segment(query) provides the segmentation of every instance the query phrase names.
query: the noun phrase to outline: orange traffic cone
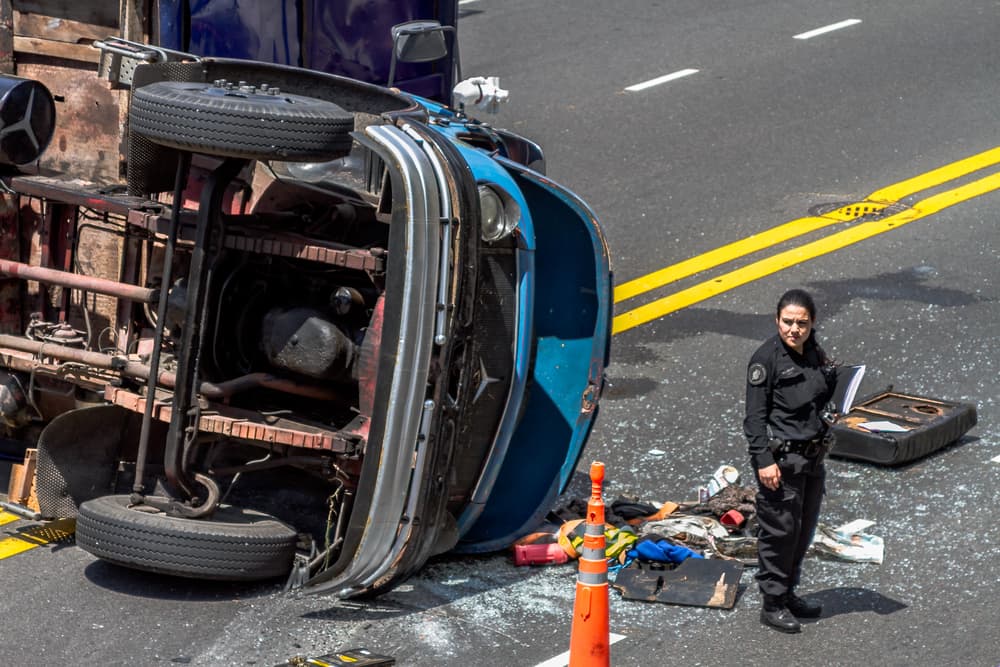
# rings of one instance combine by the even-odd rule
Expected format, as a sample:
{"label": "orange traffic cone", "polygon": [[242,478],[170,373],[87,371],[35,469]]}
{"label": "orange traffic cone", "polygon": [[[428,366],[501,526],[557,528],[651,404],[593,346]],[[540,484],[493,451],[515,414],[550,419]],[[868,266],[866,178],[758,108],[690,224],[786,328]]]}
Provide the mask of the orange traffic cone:
{"label": "orange traffic cone", "polygon": [[604,478],[604,463],[593,462],[590,471],[592,491],[588,506],[582,554],[580,558],[570,644],[569,667],[606,667],[610,666],[609,598],[606,557],[604,504],[602,498],[602,486]]}

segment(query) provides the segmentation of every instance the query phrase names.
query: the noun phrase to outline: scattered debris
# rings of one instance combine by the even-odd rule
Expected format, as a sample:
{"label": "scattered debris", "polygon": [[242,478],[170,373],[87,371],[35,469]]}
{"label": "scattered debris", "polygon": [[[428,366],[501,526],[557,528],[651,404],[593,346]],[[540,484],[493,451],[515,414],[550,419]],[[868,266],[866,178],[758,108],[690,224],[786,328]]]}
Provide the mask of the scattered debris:
{"label": "scattered debris", "polygon": [[[604,532],[606,557],[610,559],[616,558],[631,547],[638,538],[636,531],[630,526],[618,527],[606,522]],[[583,549],[584,536],[586,528],[586,522],[583,518],[564,523],[559,530],[558,543],[566,552],[570,558],[578,558]]]}
{"label": "scattered debris", "polygon": [[354,667],[393,667],[396,663],[395,659],[388,656],[376,654],[364,648],[358,648],[311,658],[297,656],[276,667],[305,667],[309,666],[326,667],[334,667],[340,665],[350,665]]}
{"label": "scattered debris", "polygon": [[720,523],[729,529],[732,530],[740,528],[746,520],[745,516],[742,513],[735,509],[731,509],[724,513],[720,518]]}
{"label": "scattered debris", "polygon": [[898,465],[926,456],[958,440],[977,423],[977,414],[975,405],[893,392],[891,385],[887,390],[858,403],[832,427],[837,439],[830,455],[886,465]]}
{"label": "scattered debris", "polygon": [[705,558],[701,554],[681,545],[675,544],[665,537],[654,534],[649,534],[638,540],[633,548],[626,552],[629,558],[639,558],[643,560],[659,563],[672,563],[677,564],[682,563],[689,558]]}
{"label": "scattered debris", "polygon": [[[610,504],[605,514],[605,538],[609,577],[613,587],[621,590],[623,598],[692,606],[730,608],[734,607],[743,568],[757,565],[756,488],[739,486],[740,475],[734,466],[723,465],[716,470],[705,490],[708,497],[700,502],[649,502],[633,497],[620,497]],[[514,548],[514,560],[517,565],[562,563],[580,556],[585,525],[582,499],[572,499],[569,504],[550,513],[551,525],[518,541]],[[865,533],[875,522],[859,519],[834,528],[819,524],[810,553],[855,562],[881,563],[885,554],[882,538]]]}
{"label": "scattered debris", "polygon": [[717,469],[708,483],[707,489],[710,497],[715,496],[723,489],[731,485],[738,483],[740,476],[739,472],[733,465],[723,465]]}
{"label": "scattered debris", "polygon": [[744,565],[736,561],[711,559],[692,558],[686,560],[672,570],[659,570],[628,568],[620,571],[612,585],[621,591],[623,598],[672,604],[730,609],[734,606]]}
{"label": "scattered debris", "polygon": [[544,543],[542,544],[515,544],[513,548],[514,552],[514,563],[519,566],[530,565],[563,564],[569,560],[569,555],[559,543]]}
{"label": "scattered debris", "polygon": [[875,523],[867,520],[856,520],[835,528],[831,528],[821,523],[817,527],[812,545],[812,549],[815,553],[843,560],[854,562],[882,564],[884,556],[884,540],[880,537],[867,534],[864,531]]}

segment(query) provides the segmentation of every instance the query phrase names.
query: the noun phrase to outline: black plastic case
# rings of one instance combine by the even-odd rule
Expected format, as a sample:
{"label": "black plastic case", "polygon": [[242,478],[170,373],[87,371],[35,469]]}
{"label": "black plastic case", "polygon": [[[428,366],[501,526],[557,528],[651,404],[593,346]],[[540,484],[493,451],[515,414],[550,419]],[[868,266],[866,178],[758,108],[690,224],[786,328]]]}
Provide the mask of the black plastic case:
{"label": "black plastic case", "polygon": [[[889,465],[902,464],[927,455],[958,440],[977,423],[976,407],[971,404],[950,402],[933,398],[896,393],[890,389],[859,402],[833,426],[836,442],[831,452],[832,456]],[[889,422],[909,429],[904,432],[871,432],[860,427],[860,423]]]}

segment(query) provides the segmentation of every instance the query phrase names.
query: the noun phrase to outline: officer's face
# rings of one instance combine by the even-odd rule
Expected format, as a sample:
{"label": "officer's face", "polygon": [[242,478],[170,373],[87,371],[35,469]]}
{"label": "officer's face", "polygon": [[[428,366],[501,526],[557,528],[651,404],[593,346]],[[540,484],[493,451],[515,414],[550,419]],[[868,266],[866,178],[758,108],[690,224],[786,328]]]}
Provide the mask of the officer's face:
{"label": "officer's face", "polygon": [[805,342],[809,337],[813,323],[807,309],[801,306],[793,305],[788,305],[781,310],[776,320],[779,333],[784,343],[798,352],[803,352]]}

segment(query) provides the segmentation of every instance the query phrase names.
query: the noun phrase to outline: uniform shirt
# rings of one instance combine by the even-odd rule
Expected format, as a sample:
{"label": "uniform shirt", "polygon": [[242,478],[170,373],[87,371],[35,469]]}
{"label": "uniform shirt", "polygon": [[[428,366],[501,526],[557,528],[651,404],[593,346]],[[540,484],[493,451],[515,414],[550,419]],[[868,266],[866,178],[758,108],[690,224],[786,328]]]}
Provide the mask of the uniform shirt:
{"label": "uniform shirt", "polygon": [[832,390],[823,369],[817,347],[812,336],[807,340],[801,355],[784,344],[776,334],[761,345],[751,358],[747,370],[745,433],[748,440],[748,450],[755,470],[766,467],[776,462],[768,445],[771,439],[807,441],[825,434],[826,426],[820,415],[831,396]]}

